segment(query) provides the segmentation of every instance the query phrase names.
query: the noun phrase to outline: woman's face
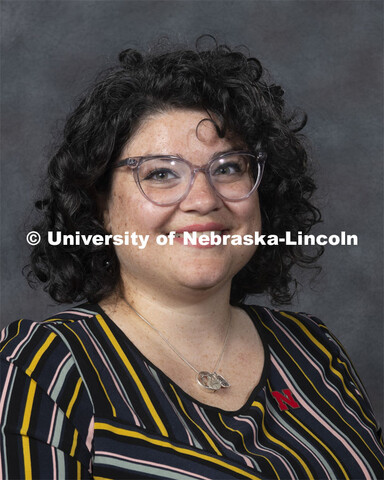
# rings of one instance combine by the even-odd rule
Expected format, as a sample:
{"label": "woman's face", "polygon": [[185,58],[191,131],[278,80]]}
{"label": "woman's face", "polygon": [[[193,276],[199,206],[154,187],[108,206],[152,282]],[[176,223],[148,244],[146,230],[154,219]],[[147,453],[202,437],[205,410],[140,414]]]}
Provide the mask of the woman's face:
{"label": "woman's face", "polygon": [[[247,199],[237,202],[225,201],[216,195],[202,172],[197,173],[192,188],[186,198],[178,204],[170,206],[157,206],[144,197],[135,183],[132,170],[128,167],[120,167],[115,170],[110,194],[106,206],[104,218],[106,230],[113,235],[125,233],[150,236],[147,245],[142,249],[133,245],[115,246],[125,287],[156,292],[188,292],[214,289],[229,285],[232,278],[251,258],[255,250],[255,246],[211,246],[204,248],[184,244],[180,239],[172,245],[159,246],[156,242],[156,236],[167,235],[172,231],[218,231],[230,235],[253,234],[261,229],[261,221],[257,191]],[[175,109],[164,113],[156,114],[146,119],[124,149],[121,158],[159,154],[178,155],[197,166],[204,166],[216,153],[239,149],[243,145],[234,139],[219,138],[212,122],[206,121],[200,124],[196,135],[196,127],[201,120],[207,118],[207,113],[200,111]]]}

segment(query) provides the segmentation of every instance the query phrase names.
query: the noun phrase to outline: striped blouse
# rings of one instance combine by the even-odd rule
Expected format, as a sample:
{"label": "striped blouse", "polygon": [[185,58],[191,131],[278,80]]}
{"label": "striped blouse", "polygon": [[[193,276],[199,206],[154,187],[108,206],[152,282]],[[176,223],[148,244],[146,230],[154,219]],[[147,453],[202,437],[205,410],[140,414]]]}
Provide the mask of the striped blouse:
{"label": "striped blouse", "polygon": [[3,384],[0,399],[1,442],[0,479],[54,479],[61,480],[86,478],[103,479],[305,479],[383,479],[383,443],[367,396],[345,352],[323,323],[310,315],[276,311],[256,306],[243,306],[253,321],[264,344],[266,359],[261,379],[244,406],[236,411],[227,411],[203,404],[190,396],[140,353],[125,335],[97,305],[85,304],[42,322],[21,320],[8,326],[1,335],[1,380]]}

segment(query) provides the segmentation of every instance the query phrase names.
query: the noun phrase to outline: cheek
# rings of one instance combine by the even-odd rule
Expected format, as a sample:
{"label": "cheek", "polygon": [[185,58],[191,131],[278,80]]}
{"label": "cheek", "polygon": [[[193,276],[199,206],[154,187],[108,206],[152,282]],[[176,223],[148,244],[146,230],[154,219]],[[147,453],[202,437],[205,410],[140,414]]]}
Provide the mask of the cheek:
{"label": "cheek", "polygon": [[170,209],[157,206],[147,200],[138,192],[122,192],[117,190],[112,193],[109,205],[109,218],[111,233],[116,234],[128,231],[131,233],[135,232],[138,234],[149,234],[161,231],[163,226],[166,222],[171,214]]}
{"label": "cheek", "polygon": [[121,233],[122,227],[123,227],[130,222],[131,210],[131,205],[130,203],[124,194],[118,191],[114,191],[111,195],[108,211],[111,232],[112,234]]}
{"label": "cheek", "polygon": [[237,216],[241,219],[243,224],[249,226],[247,227],[253,231],[251,232],[261,230],[261,215],[258,197],[257,194],[255,198],[246,200],[243,204],[239,201]]}

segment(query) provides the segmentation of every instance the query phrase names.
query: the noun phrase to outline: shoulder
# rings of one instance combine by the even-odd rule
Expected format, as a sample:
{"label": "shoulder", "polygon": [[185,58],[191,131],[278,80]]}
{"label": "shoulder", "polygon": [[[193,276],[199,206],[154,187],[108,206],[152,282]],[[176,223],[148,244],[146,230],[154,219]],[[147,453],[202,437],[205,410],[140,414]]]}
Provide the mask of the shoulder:
{"label": "shoulder", "polygon": [[12,323],[1,331],[0,344],[0,357],[1,361],[11,365],[39,383],[41,387],[47,390],[57,374],[58,369],[64,368],[68,372],[74,371],[72,376],[78,376],[78,358],[85,350],[83,346],[87,322],[92,322],[97,314],[80,306],[59,313],[43,321],[34,321],[27,319],[21,319]]}
{"label": "shoulder", "polygon": [[278,310],[271,309],[271,308],[254,305],[249,305],[246,308],[256,324],[258,324],[269,338],[286,345],[293,343],[302,343],[315,347],[323,352],[325,347],[334,353],[338,351],[341,345],[322,320],[313,315],[307,313]]}
{"label": "shoulder", "polygon": [[332,381],[343,382],[348,378],[348,383],[353,382],[353,389],[357,388],[360,395],[365,395],[365,390],[348,355],[340,342],[333,334],[322,320],[313,315],[301,312],[280,311],[254,305],[249,307],[253,319],[271,354],[271,358],[295,370],[305,372],[310,376],[316,372],[322,372],[330,377]]}
{"label": "shoulder", "polygon": [[[12,441],[12,446],[17,446],[20,433],[25,432],[21,445],[30,445],[36,462],[42,461],[42,468],[49,468],[49,454],[55,449],[60,452],[61,469],[65,462],[79,461],[75,466],[79,470],[81,462],[86,470],[89,466],[92,444],[93,420],[95,409],[95,404],[89,390],[84,372],[80,366],[77,342],[70,337],[68,328],[80,332],[82,324],[89,315],[75,309],[67,311],[41,322],[22,319],[11,324],[2,331],[0,339],[0,380],[3,402],[0,406],[0,416],[2,424],[2,430],[7,436],[7,442]],[[80,340],[82,336],[75,332]]]}
{"label": "shoulder", "polygon": [[320,389],[320,384],[326,389],[335,389],[343,396],[346,403],[351,403],[354,407],[358,406],[360,412],[364,411],[365,418],[369,417],[374,420],[372,408],[367,393],[353,364],[342,344],[329,329],[323,321],[312,315],[301,312],[279,311],[264,307],[250,305],[249,311],[255,323],[261,332],[269,351],[271,360],[277,368],[289,373],[295,379],[305,376],[307,380]]}

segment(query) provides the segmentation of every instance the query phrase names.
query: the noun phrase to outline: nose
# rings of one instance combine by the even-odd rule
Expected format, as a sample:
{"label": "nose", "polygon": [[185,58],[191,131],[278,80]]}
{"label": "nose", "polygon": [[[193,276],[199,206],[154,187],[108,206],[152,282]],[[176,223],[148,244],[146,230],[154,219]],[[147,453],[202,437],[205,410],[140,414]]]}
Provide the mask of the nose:
{"label": "nose", "polygon": [[178,206],[184,211],[194,211],[203,215],[219,208],[223,203],[220,197],[216,193],[210,184],[204,172],[202,171],[196,171],[193,184],[187,196]]}

